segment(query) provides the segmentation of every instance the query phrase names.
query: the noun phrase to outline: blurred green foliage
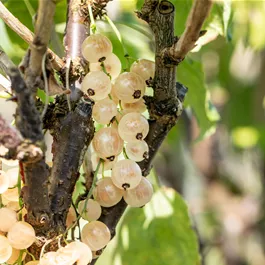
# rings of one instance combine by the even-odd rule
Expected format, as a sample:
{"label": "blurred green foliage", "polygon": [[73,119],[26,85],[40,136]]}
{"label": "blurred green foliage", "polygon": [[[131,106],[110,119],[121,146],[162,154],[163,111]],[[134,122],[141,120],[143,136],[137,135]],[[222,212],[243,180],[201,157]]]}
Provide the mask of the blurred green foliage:
{"label": "blurred green foliage", "polygon": [[[265,45],[265,1],[243,1],[221,0],[215,2],[212,10],[203,27],[209,31],[196,48],[196,52],[190,54],[179,66],[177,72],[177,79],[189,88],[185,105],[187,109],[191,109],[197,120],[201,131],[197,137],[197,141],[214,132],[217,123],[225,126],[232,135],[231,139],[234,145],[243,149],[258,145],[265,151],[264,98]],[[179,195],[171,190],[158,190],[152,202],[148,205],[141,209],[129,209],[119,226],[117,237],[110,244],[99,261],[99,265],[125,265],[135,263],[139,265],[155,264],[178,265],[195,265],[199,264],[197,240],[189,222],[187,207]],[[154,60],[154,41],[149,28],[143,21],[139,21],[133,11],[141,7],[143,0],[122,0],[117,3],[118,14],[112,17],[122,37],[125,48],[130,57],[128,61],[124,56],[124,49],[112,29],[106,21],[99,21],[97,25],[99,31],[107,35],[112,41],[115,54],[119,56],[122,63],[123,69],[128,69],[133,61],[139,58],[145,58]],[[0,44],[17,65],[23,57],[28,46],[25,42],[0,21]],[[29,3],[35,11],[37,7],[37,0],[5,0],[5,5],[20,21],[33,31],[33,19],[30,9],[25,2]],[[175,6],[176,17],[175,22],[175,32],[178,36],[182,34],[185,28],[185,23],[193,1],[189,0],[171,0]],[[55,17],[55,25],[56,35],[62,47],[66,13],[66,1],[59,1]],[[170,144],[180,138],[175,127],[170,136]],[[52,43],[51,48],[58,50],[56,44]]]}
{"label": "blurred green foliage", "polygon": [[[198,253],[198,247],[196,235],[190,224],[187,207],[181,196],[172,189],[157,189],[151,202],[141,209],[135,208],[129,208],[119,225],[117,237],[109,250],[107,250],[99,260],[99,265],[107,264],[124,265],[128,265],[133,263],[143,265],[148,264],[159,265],[163,264],[186,265],[198,265],[200,260]],[[116,261],[112,263],[108,261]]]}

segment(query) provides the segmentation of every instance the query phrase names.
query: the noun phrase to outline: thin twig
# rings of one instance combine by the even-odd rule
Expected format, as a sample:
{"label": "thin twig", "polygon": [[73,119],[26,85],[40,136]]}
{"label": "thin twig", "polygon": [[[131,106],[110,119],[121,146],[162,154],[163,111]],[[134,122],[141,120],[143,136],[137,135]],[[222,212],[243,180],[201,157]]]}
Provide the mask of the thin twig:
{"label": "thin twig", "polygon": [[49,102],[49,88],[47,75],[45,66],[46,56],[46,52],[43,56],[42,61],[42,72],[44,81],[45,95],[45,103],[44,108],[41,115],[41,119],[43,119],[47,111]]}
{"label": "thin twig", "polygon": [[55,9],[56,5],[52,0],[48,0],[44,1],[43,0],[39,0],[39,4],[36,23],[35,24],[35,35],[32,42],[30,46],[29,63],[25,71],[25,79],[27,84],[31,89],[32,91],[36,92],[37,88],[39,85],[39,79],[41,75],[42,69],[42,64],[41,64],[44,54],[46,53],[52,30],[53,26],[53,18],[55,13]]}
{"label": "thin twig", "polygon": [[201,35],[202,34],[201,29],[203,24],[209,13],[212,6],[212,0],[195,0],[192,8],[187,19],[186,26],[186,28],[184,32],[180,38],[175,46],[170,49],[170,54],[176,59],[174,60],[180,61],[184,59],[188,52],[192,50],[195,46],[197,41]]}
{"label": "thin twig", "polygon": [[[0,18],[15,32],[25,41],[29,44],[33,44],[33,38],[34,34],[24,25],[15,17],[10,13],[8,9],[4,6],[2,2],[0,0]],[[58,71],[62,69],[64,65],[64,64],[63,60],[58,57],[54,52],[49,49],[48,48],[48,52],[51,63],[54,69]],[[45,3],[48,1],[41,1]]]}

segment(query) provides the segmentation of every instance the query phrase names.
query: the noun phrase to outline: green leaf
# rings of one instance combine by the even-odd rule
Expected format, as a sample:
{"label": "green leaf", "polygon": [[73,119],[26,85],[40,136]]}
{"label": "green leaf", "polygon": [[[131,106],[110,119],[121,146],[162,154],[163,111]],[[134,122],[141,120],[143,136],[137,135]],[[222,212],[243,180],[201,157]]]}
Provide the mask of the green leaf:
{"label": "green leaf", "polygon": [[172,2],[175,8],[175,33],[178,37],[179,36],[184,32],[187,18],[192,6],[192,0],[185,0],[183,1],[175,0],[170,1]]}
{"label": "green leaf", "polygon": [[215,31],[220,35],[225,37],[228,41],[232,41],[232,32],[233,30],[232,15],[231,0],[225,0],[222,2],[218,2],[214,3],[210,13],[204,24],[203,28],[208,29],[214,30]]}
{"label": "green leaf", "polygon": [[[37,95],[44,104],[46,101],[46,94],[43,90],[39,89],[37,91]],[[49,97],[49,103],[54,102],[54,98],[53,97]]]}
{"label": "green leaf", "polygon": [[[33,24],[33,19],[35,18],[32,18],[28,9],[24,1],[10,0],[8,0],[5,4],[8,9],[18,20],[32,31],[34,31]],[[12,42],[19,45],[21,48],[26,49],[28,48],[28,44],[17,35],[17,34],[7,27],[8,34]],[[37,10],[38,1],[36,0],[28,0],[28,1],[35,11],[36,10]]]}
{"label": "green leaf", "polygon": [[118,243],[114,252],[113,260],[120,256],[122,265],[131,265],[132,263],[139,265],[144,265],[148,264],[157,265],[165,264],[170,265],[194,265],[199,264],[199,259],[197,239],[192,227],[189,219],[187,207],[181,196],[172,189],[159,189],[154,195],[151,201],[143,208],[130,208],[124,218],[120,226],[118,233]]}
{"label": "green leaf", "polygon": [[185,102],[187,104],[192,108],[197,119],[198,123],[200,127],[200,135],[196,140],[198,141],[202,139],[206,136],[214,132],[215,130],[216,121],[219,120],[219,116],[214,106],[210,102],[204,80],[204,76],[201,63],[192,60],[188,58],[178,66],[177,73],[177,80],[189,88]]}

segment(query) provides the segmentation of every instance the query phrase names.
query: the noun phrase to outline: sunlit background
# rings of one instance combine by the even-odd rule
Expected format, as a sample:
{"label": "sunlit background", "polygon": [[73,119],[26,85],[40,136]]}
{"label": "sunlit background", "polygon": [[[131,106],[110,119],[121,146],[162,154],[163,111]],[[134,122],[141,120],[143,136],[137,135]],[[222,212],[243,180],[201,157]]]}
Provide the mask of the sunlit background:
{"label": "sunlit background", "polygon": [[[98,261],[97,265],[195,265],[199,264],[197,248],[199,248],[201,265],[265,265],[265,214],[264,210],[265,200],[265,162],[264,158],[265,144],[265,120],[264,116],[265,74],[265,1],[223,0],[216,1],[203,28],[208,32],[201,38],[193,51],[177,69],[177,79],[190,89],[185,103],[186,109],[178,124],[171,132],[157,155],[150,177],[157,191],[151,203],[140,209],[129,208],[119,225],[115,239],[111,242]],[[108,14],[119,30],[131,62],[139,58],[154,60],[154,40],[147,24],[137,18],[134,11],[140,8],[143,0],[113,0],[108,7]],[[0,21],[0,44],[17,65],[25,54],[27,44]],[[25,0],[7,0],[3,1],[12,13],[22,22],[33,31],[33,20],[37,7],[37,1]],[[51,47],[58,55],[63,56],[63,35],[65,26],[66,6],[65,1],[60,1],[56,12],[54,32],[52,36]],[[176,11],[175,32],[178,36],[183,32],[187,16],[192,4],[192,0],[172,0]],[[114,53],[119,56],[125,69],[124,50],[117,36],[106,21],[97,21],[97,29],[111,38],[114,48]],[[4,113],[8,121],[12,123],[15,104],[0,98],[1,113]],[[188,208],[192,227],[188,224],[188,213],[180,195],[184,197]],[[158,188],[165,185],[169,188]]]}

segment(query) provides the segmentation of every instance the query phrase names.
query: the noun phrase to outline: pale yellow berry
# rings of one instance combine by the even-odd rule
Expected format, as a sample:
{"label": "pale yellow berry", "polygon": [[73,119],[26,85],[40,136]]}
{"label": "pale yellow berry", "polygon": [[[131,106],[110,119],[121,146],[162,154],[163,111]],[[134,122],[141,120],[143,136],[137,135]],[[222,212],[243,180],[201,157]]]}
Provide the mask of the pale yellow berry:
{"label": "pale yellow berry", "polygon": [[95,151],[99,157],[105,160],[109,160],[112,161],[114,160],[116,156],[120,154],[123,148],[123,141],[120,137],[117,129],[109,127],[107,128],[102,128],[98,131],[95,134],[92,143]]}
{"label": "pale yellow berry", "polygon": [[4,171],[0,170],[0,194],[2,194],[7,191],[7,190],[9,186],[9,178],[8,176]]}
{"label": "pale yellow berry", "polygon": [[85,76],[81,85],[81,90],[91,98],[96,101],[102,100],[103,99],[107,97],[111,90],[111,82],[108,76],[103,72],[99,71],[94,71],[96,72],[91,72],[89,73]]}
{"label": "pale yellow berry", "polygon": [[131,65],[130,71],[135,73],[139,75],[145,80],[153,79],[154,78],[155,70],[155,63],[152,61],[144,59],[140,59],[136,61]]}
{"label": "pale yellow berry", "polygon": [[66,223],[66,227],[68,228],[74,224],[77,218],[75,210],[73,206],[72,205],[69,209],[67,216]]}
{"label": "pale yellow berry", "polygon": [[106,98],[104,99],[99,101],[95,103],[92,114],[95,121],[101,124],[109,124],[112,119],[117,115],[117,107],[113,100],[109,99],[110,98]]}
{"label": "pale yellow berry", "polygon": [[134,161],[139,162],[143,160],[148,157],[149,148],[147,144],[143,139],[142,141],[132,142],[127,143],[126,146],[125,151],[126,149],[126,153],[129,158],[130,159]]}
{"label": "pale yellow berry", "polygon": [[134,103],[127,103],[121,102],[121,105],[123,109],[129,112],[137,112],[141,113],[145,111],[146,111],[146,106],[143,99],[140,99],[140,100]]}
{"label": "pale yellow berry", "polygon": [[12,253],[12,247],[9,242],[7,238],[4,236],[0,235],[0,263],[4,263],[11,257]]}
{"label": "pale yellow berry", "polygon": [[81,48],[82,55],[83,55],[85,59],[91,63],[95,63],[99,61],[101,58],[109,56],[112,52],[112,46],[111,42],[107,37],[100,34],[95,34],[88,36],[83,42]]}
{"label": "pale yellow berry", "polygon": [[112,181],[110,177],[106,177],[102,179],[101,179],[98,181],[96,186],[93,191],[93,194],[94,198],[101,206],[106,207],[110,207],[116,205],[122,198],[123,194],[123,190],[120,189],[115,186]]}
{"label": "pale yellow berry", "polygon": [[136,102],[141,99],[144,95],[145,93],[146,85],[143,79],[138,75],[134,73],[128,72],[124,72],[115,80],[114,85],[114,90],[117,97],[122,101],[126,103],[132,103]]}
{"label": "pale yellow berry", "polygon": [[81,233],[82,242],[83,242],[89,246],[92,251],[95,251],[101,249],[106,246],[109,242],[111,238],[111,235],[108,227],[103,223],[99,221],[92,221],[84,226]]}
{"label": "pale yellow berry", "polygon": [[152,185],[149,181],[149,180],[144,177],[142,177],[141,181],[137,187],[133,189],[127,190],[124,193],[124,199],[127,204],[133,207],[141,207],[148,203],[151,199],[153,194],[153,189]]}
{"label": "pale yellow berry", "polygon": [[90,71],[103,71],[102,65],[101,65],[103,62],[106,72],[111,76],[112,80],[118,77],[121,71],[121,63],[119,59],[115,54],[111,53],[111,54],[107,56],[105,60],[101,63],[102,62],[95,63],[91,63],[90,66]]}
{"label": "pale yellow berry", "polygon": [[114,185],[121,189],[132,189],[136,187],[140,182],[142,177],[141,170],[138,164],[134,161],[127,159],[123,160],[121,160],[116,163],[113,168],[112,171],[111,179],[112,179]]}
{"label": "pale yellow berry", "polygon": [[0,211],[0,230],[3,232],[8,232],[13,225],[17,222],[17,215],[15,211],[7,208],[1,208]]}
{"label": "pale yellow berry", "polygon": [[35,239],[35,232],[32,226],[28,223],[22,221],[18,221],[20,222],[17,222],[9,229],[7,237],[12,247],[18,249],[25,249],[29,247],[34,243]]}
{"label": "pale yellow berry", "polygon": [[120,136],[123,140],[128,142],[132,142],[145,139],[149,131],[149,124],[147,120],[144,116],[139,113],[135,112],[131,112],[123,116],[120,121],[118,127],[118,131]]}
{"label": "pale yellow berry", "polygon": [[85,208],[86,200],[80,201],[78,205],[78,210],[80,215],[81,213],[82,218],[88,221],[94,221],[98,219],[99,219],[100,216],[102,211],[101,208],[100,204],[96,201],[92,199],[89,199],[87,202],[87,204]]}

